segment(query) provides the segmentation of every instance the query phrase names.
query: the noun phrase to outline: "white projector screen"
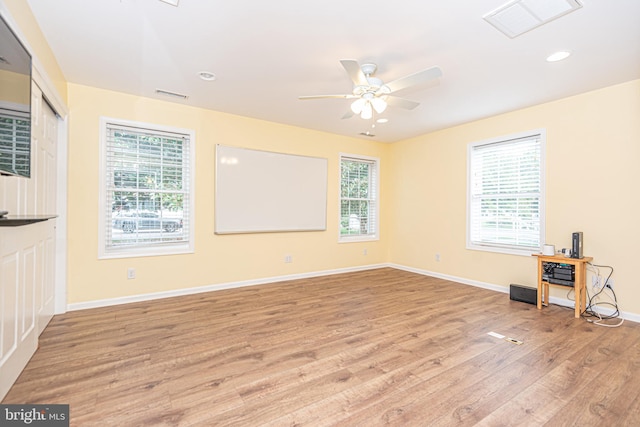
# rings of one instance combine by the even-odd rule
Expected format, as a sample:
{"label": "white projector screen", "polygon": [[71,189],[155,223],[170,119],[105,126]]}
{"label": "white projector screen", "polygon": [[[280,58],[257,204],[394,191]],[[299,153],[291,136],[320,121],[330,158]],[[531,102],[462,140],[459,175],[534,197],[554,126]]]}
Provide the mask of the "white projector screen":
{"label": "white projector screen", "polygon": [[262,151],[221,145],[216,145],[215,187],[215,234],[297,231],[326,230],[327,189],[327,159]]}

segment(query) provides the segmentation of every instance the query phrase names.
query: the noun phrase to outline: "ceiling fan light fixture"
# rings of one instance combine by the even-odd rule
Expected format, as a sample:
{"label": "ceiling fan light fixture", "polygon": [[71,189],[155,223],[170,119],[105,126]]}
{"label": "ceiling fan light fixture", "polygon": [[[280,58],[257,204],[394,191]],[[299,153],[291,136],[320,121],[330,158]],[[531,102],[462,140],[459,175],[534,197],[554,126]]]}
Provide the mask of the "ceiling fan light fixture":
{"label": "ceiling fan light fixture", "polygon": [[343,59],[339,61],[347,73],[353,84],[352,94],[301,96],[297,99],[311,99],[332,98],[351,99],[350,109],[341,118],[346,119],[358,115],[363,119],[368,120],[373,119],[374,109],[376,114],[381,114],[386,110],[388,105],[409,110],[416,108],[420,103],[402,98],[391,98],[387,96],[394,92],[429,82],[442,76],[442,72],[438,67],[434,67],[414,73],[385,84],[381,79],[372,76],[376,69],[376,64],[367,64],[359,65],[356,60]]}
{"label": "ceiling fan light fixture", "polygon": [[359,98],[351,104],[351,110],[352,110],[354,114],[360,114],[363,110],[364,107],[367,102],[364,98]]}
{"label": "ceiling fan light fixture", "polygon": [[380,114],[386,110],[387,104],[383,99],[379,98],[374,98],[370,101],[373,106],[373,107],[378,114]]}
{"label": "ceiling fan light fixture", "polygon": [[367,120],[372,118],[373,116],[373,110],[372,106],[370,102],[365,102],[364,106],[363,106],[361,114],[361,118]]}

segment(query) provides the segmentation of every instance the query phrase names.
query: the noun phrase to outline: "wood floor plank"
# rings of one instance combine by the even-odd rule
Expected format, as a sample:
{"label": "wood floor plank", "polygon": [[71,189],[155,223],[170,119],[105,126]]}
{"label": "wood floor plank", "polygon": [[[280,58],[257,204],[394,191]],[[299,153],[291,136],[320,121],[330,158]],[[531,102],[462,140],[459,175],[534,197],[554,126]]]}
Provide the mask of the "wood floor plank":
{"label": "wood floor plank", "polygon": [[[571,402],[567,402],[563,408],[558,413],[554,421],[563,422],[568,422],[568,415],[566,411],[569,405],[581,403],[585,410],[571,416],[572,422],[582,425],[640,425],[640,414],[636,412],[630,412],[640,394],[640,342],[636,336],[634,340],[627,342],[632,345],[626,350],[620,353],[618,363],[611,363],[613,352],[609,353],[608,363],[603,363],[601,369],[597,370],[597,375],[592,376],[593,380],[589,382]],[[630,424],[619,424],[621,419]]]}
{"label": "wood floor plank", "polygon": [[[627,322],[619,328],[603,328],[573,317],[573,310],[552,305],[541,310],[532,305],[512,301],[504,294],[390,268],[376,269],[71,312],[54,318],[41,336],[38,350],[2,403],[70,403],[72,426],[389,426],[628,425],[640,425],[640,325]],[[491,331],[523,341],[520,346],[488,335]]]}

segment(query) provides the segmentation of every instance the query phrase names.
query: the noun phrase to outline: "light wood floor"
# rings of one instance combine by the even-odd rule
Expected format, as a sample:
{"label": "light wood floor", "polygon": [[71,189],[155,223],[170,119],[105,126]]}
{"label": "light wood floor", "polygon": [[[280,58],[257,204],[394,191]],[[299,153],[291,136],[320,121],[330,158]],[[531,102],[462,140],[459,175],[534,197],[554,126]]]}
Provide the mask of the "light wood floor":
{"label": "light wood floor", "polygon": [[[560,426],[640,426],[640,324],[628,322],[614,329],[595,326],[575,317],[570,309],[554,306],[539,311],[532,305],[510,301],[508,295],[393,269],[375,270],[278,283],[112,307],[72,312],[55,317],[41,336],[41,346],[3,403],[70,403],[72,426],[376,426],[381,425],[414,426],[480,425],[485,426],[543,425]],[[492,331],[524,341],[518,345],[486,335]]]}

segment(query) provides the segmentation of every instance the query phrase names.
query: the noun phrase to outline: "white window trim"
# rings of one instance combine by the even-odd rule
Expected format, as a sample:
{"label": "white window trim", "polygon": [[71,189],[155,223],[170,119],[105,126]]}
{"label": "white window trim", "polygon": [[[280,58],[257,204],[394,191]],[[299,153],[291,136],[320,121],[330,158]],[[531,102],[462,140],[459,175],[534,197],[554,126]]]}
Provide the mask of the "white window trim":
{"label": "white window trim", "polygon": [[470,250],[474,250],[515,255],[530,256],[535,253],[539,253],[541,250],[521,250],[510,247],[502,247],[495,245],[481,245],[472,243],[470,238],[471,216],[471,153],[473,148],[477,146],[510,141],[516,139],[531,137],[539,135],[540,139],[540,168],[541,172],[540,208],[541,213],[540,218],[540,243],[541,247],[545,243],[546,229],[546,168],[545,164],[546,154],[546,129],[541,128],[509,135],[469,143],[467,149],[467,195],[466,218],[466,248]]}
{"label": "white window trim", "polygon": [[[195,243],[195,154],[195,130],[179,128],[100,116],[100,136],[99,140],[100,148],[99,171],[99,200],[98,205],[99,213],[98,242],[99,246],[98,259],[105,259],[139,257],[194,253]],[[112,124],[173,133],[189,135],[190,153],[189,165],[190,169],[189,190],[190,195],[189,216],[189,234],[187,242],[158,246],[135,247],[118,250],[106,250],[105,227],[111,226],[111,219],[106,217],[106,172],[107,124]]]}
{"label": "white window trim", "polygon": [[[352,154],[340,152],[338,162],[338,231],[338,243],[362,242],[369,241],[376,241],[380,239],[380,196],[380,159],[376,157]],[[340,234],[341,211],[341,166],[342,159],[352,159],[356,160],[369,161],[375,164],[376,177],[375,202],[375,214],[376,220],[375,231],[373,235],[354,235],[344,236]]]}

